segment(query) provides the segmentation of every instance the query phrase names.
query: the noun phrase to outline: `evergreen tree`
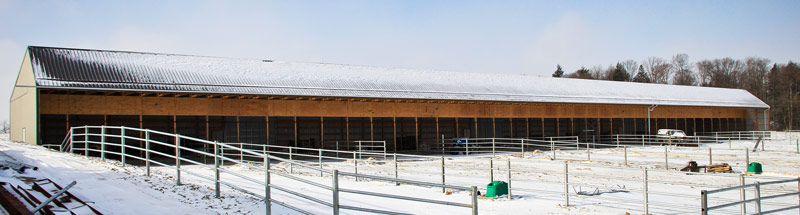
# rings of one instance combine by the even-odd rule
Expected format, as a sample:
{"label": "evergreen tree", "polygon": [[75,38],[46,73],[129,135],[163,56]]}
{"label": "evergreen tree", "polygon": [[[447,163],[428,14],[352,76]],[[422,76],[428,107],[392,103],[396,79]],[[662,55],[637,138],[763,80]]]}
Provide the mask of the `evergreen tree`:
{"label": "evergreen tree", "polygon": [[651,81],[648,74],[645,71],[643,66],[641,65],[640,64],[638,73],[636,74],[632,81],[634,82],[647,83],[651,83]]}
{"label": "evergreen tree", "polygon": [[563,77],[564,73],[564,71],[563,71],[561,66],[559,65],[561,64],[557,65],[557,69],[552,75],[552,77],[559,77],[557,78]]}
{"label": "evergreen tree", "polygon": [[624,67],[621,63],[617,63],[613,70],[612,70],[610,79],[614,81],[630,81],[631,77]]}

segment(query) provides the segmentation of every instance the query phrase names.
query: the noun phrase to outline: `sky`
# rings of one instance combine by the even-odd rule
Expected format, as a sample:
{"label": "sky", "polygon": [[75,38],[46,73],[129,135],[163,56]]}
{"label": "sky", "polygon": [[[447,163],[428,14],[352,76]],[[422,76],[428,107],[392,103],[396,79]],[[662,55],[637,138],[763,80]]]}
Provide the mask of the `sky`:
{"label": "sky", "polygon": [[[468,72],[516,74],[549,77],[559,63],[569,73],[582,67],[603,66],[630,59],[641,62],[649,56],[668,58],[678,53],[687,53],[692,61],[728,57],[740,59],[751,56],[767,58],[778,64],[800,59],[800,1],[613,1],[473,1],[469,0],[437,1],[414,0],[400,1],[154,1],[147,0],[127,1],[28,1],[0,0],[0,97],[9,98],[27,45],[154,52],[301,62],[316,62]],[[0,120],[8,119],[8,99],[0,101]]]}

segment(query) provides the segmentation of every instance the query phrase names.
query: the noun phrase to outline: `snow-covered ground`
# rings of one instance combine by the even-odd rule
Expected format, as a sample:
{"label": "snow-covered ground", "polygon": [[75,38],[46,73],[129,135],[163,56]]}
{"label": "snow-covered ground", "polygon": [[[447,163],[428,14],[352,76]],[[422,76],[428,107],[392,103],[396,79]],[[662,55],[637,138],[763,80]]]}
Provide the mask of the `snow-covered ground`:
{"label": "snow-covered ground", "polygon": [[[610,214],[643,214],[643,167],[647,167],[649,212],[653,214],[698,214],[700,204],[700,191],[739,185],[739,174],[689,174],[672,170],[664,170],[664,148],[660,147],[628,148],[628,166],[624,165],[623,149],[619,148],[592,150],[589,162],[585,151],[559,151],[556,156],[559,160],[552,160],[550,152],[529,152],[524,156],[506,154],[495,157],[493,179],[506,181],[508,177],[507,163],[511,163],[511,183],[513,198],[478,199],[480,214]],[[28,171],[22,176],[48,178],[64,186],[74,180],[78,182],[71,192],[106,214],[263,214],[265,209],[262,199],[222,186],[222,198],[215,198],[212,182],[187,172],[213,177],[213,170],[197,165],[183,165],[182,186],[175,186],[175,170],[168,167],[153,167],[152,177],[146,177],[144,167],[128,165],[124,167],[117,161],[72,155],[25,144],[13,143],[4,138],[0,143],[0,149],[20,161],[41,168],[37,171]],[[800,174],[800,155],[795,153],[795,142],[787,140],[767,141],[766,151],[750,152],[750,161],[764,164],[765,174],[745,177],[747,182],[797,178]],[[339,177],[339,188],[415,197],[470,204],[470,192],[461,191],[445,194],[438,188],[424,187],[360,179],[357,183],[352,177]],[[347,193],[341,192],[339,202],[343,205],[418,214],[467,214],[471,209]],[[484,187],[490,180],[489,158],[485,155],[445,156],[446,183],[452,185]],[[398,163],[399,178],[441,183],[441,159],[407,160]],[[744,148],[753,148],[753,141],[733,141],[729,147],[728,143],[711,145],[714,163],[729,162],[737,172],[744,170]],[[708,147],[694,148],[670,148],[668,162],[671,169],[683,167],[688,160],[694,160],[704,166],[708,161]],[[271,183],[325,201],[332,200],[331,191],[272,174]],[[318,214],[330,214],[330,208],[288,194],[272,188],[272,198]],[[358,173],[394,177],[394,162],[382,159],[358,161]],[[294,176],[325,185],[331,185],[331,175],[294,165]],[[221,179],[253,193],[263,195],[264,186],[223,172]],[[259,181],[264,179],[263,171],[236,165],[225,165],[225,169]],[[762,196],[778,193],[797,192],[798,183],[762,186]],[[737,200],[740,194],[737,190],[711,195],[710,202],[714,205]],[[354,167],[353,160],[324,162],[323,168],[352,172]],[[765,209],[798,203],[797,195],[764,201]],[[564,207],[564,159],[569,160],[569,207]],[[288,209],[273,204],[273,214],[297,214]],[[274,163],[271,169],[282,172],[289,172],[288,163]],[[16,172],[4,171],[1,176],[4,181],[15,181]],[[725,210],[734,213],[739,212],[739,206]],[[342,210],[342,214],[363,214],[348,210]],[[796,209],[778,214],[798,214]],[[752,212],[755,205],[749,204],[747,212]],[[753,197],[753,191],[747,191],[748,198]],[[577,192],[596,195],[577,195]]]}

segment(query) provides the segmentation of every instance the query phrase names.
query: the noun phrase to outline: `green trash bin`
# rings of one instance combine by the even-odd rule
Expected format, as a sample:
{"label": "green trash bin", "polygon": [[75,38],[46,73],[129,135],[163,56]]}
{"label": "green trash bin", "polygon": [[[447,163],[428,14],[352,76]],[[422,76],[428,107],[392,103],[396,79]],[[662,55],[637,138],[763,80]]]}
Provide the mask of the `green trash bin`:
{"label": "green trash bin", "polygon": [[506,182],[502,181],[493,181],[487,185],[487,191],[485,197],[494,197],[498,196],[507,195],[508,193],[508,185]]}
{"label": "green trash bin", "polygon": [[759,174],[762,173],[762,165],[759,163],[757,162],[753,162],[748,165],[748,172]]}

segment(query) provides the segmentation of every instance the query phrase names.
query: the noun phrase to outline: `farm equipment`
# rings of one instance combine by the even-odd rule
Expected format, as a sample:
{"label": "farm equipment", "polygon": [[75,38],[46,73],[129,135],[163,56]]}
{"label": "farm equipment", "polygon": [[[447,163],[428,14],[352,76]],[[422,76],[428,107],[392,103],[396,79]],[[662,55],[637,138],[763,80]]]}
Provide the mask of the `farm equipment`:
{"label": "farm equipment", "polygon": [[696,161],[689,161],[686,166],[680,169],[680,171],[691,172],[698,172],[702,169],[707,173],[731,173],[733,172],[732,167],[728,164],[727,163],[715,164],[706,165],[702,166],[698,165]]}

